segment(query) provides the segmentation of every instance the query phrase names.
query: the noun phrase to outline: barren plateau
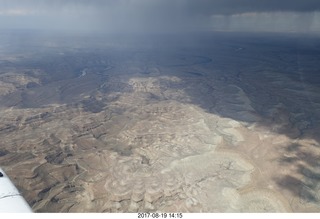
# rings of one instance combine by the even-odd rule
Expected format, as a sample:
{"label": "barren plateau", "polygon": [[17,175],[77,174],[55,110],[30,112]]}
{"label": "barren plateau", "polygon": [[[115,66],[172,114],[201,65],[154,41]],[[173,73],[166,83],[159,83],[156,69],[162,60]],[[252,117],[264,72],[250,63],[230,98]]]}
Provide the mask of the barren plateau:
{"label": "barren plateau", "polygon": [[305,36],[251,35],[220,33],[199,35],[181,40],[177,37],[138,39],[127,44],[124,39],[94,38],[26,38],[19,32],[14,38],[1,34],[0,46],[0,165],[15,184],[35,212],[268,212],[320,212],[320,43],[311,38],[306,44]]}

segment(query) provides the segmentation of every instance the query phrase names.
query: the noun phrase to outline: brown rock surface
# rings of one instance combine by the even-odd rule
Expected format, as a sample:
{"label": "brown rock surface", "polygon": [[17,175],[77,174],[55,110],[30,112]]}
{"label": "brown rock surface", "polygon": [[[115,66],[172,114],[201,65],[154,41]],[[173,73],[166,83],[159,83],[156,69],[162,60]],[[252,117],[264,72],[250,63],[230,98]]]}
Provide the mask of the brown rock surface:
{"label": "brown rock surface", "polygon": [[191,47],[185,50],[161,52],[128,48],[124,51],[118,48],[97,50],[85,47],[86,52],[67,51],[64,58],[50,50],[51,62],[32,56],[20,63],[18,58],[12,60],[13,68],[0,70],[0,165],[5,170],[36,212],[142,212],[146,211],[219,212],[319,212],[320,195],[319,170],[320,149],[318,132],[320,121],[320,87],[310,83],[296,79],[287,72],[297,73],[290,68],[290,49],[283,46],[282,60],[273,54],[273,47],[264,47],[246,42],[231,42],[246,49],[236,53],[231,44],[218,43],[205,50],[198,50]]}

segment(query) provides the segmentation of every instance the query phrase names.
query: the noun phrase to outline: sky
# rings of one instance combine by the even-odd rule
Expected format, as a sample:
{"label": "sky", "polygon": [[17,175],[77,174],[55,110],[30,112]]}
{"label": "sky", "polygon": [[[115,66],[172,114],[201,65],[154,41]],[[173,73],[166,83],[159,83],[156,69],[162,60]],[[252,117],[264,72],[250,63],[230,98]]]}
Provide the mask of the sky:
{"label": "sky", "polygon": [[178,32],[221,30],[230,31],[260,31],[283,32],[320,32],[320,0],[0,0],[0,29],[35,29],[69,31],[102,32],[118,33],[119,32]]}

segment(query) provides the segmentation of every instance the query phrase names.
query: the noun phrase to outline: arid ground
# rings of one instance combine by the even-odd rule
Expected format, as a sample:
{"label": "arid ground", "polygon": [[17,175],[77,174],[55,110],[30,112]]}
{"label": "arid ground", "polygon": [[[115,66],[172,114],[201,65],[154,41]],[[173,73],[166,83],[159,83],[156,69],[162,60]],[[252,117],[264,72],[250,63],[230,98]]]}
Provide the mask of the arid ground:
{"label": "arid ground", "polygon": [[184,37],[174,36],[135,38],[131,40],[119,37],[58,37],[20,33],[0,33],[0,165],[15,184],[35,212],[269,212],[320,212],[320,42],[315,38],[296,35],[214,33]]}

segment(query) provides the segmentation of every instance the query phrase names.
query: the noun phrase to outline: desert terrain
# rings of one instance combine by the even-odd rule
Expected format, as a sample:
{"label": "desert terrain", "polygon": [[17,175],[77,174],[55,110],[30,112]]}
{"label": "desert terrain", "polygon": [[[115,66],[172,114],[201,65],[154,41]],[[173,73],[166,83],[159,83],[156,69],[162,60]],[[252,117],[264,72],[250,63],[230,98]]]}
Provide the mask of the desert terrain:
{"label": "desert terrain", "polygon": [[10,34],[0,33],[0,165],[15,184],[35,212],[277,212],[320,212],[320,45],[317,39],[306,36],[290,35],[214,33],[185,37],[171,36],[129,40],[125,38],[89,37],[70,38],[41,36],[19,33]]}

